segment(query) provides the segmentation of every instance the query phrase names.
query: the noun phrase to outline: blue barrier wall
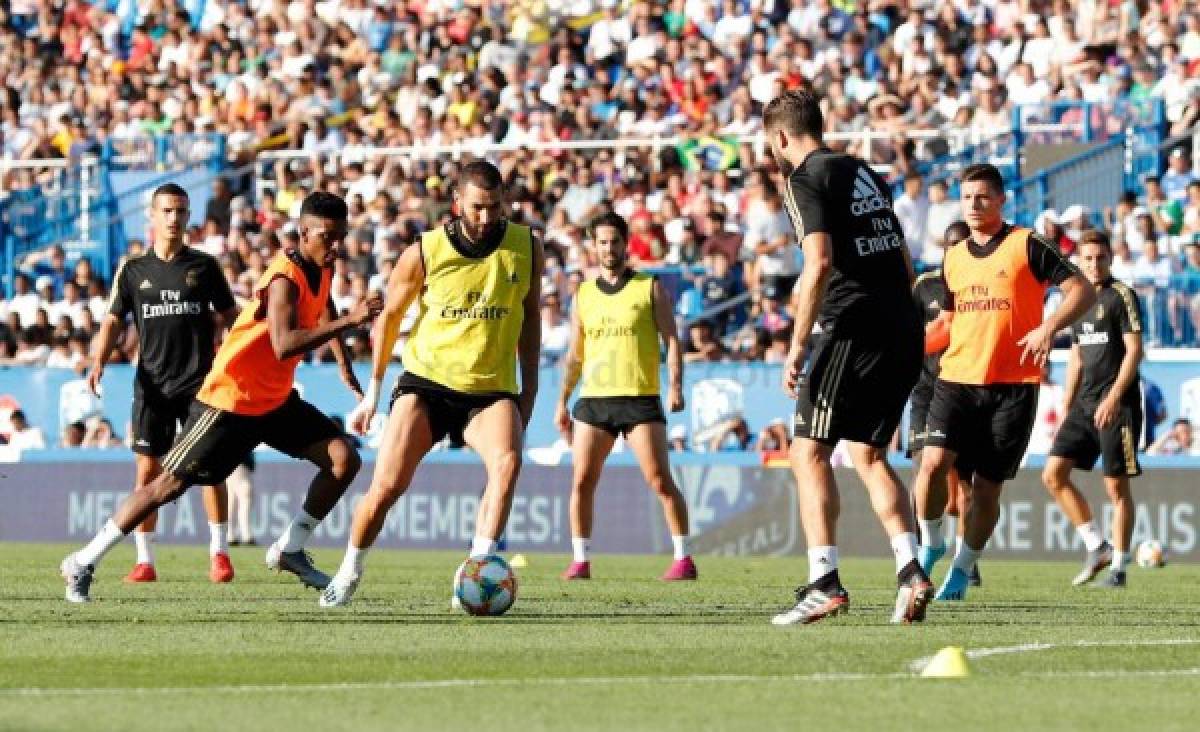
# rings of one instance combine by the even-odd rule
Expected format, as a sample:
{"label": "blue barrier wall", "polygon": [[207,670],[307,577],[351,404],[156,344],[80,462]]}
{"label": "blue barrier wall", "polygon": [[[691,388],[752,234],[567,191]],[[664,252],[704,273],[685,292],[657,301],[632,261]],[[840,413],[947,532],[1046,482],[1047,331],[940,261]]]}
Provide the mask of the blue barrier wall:
{"label": "blue barrier wall", "polygon": [[[712,379],[727,379],[737,383],[743,391],[742,411],[751,429],[757,431],[776,418],[790,418],[794,404],[781,390],[780,368],[776,365],[756,364],[691,364],[685,368],[685,394],[690,401],[686,412],[667,416],[670,424],[692,427],[693,409],[701,405],[693,404],[692,391],[697,382]],[[64,384],[80,379],[73,372],[46,368],[9,367],[0,369],[0,397],[10,396],[18,402],[32,424],[43,429],[48,443],[57,443],[59,431],[60,392]],[[1189,388],[1195,392],[1194,402],[1200,402],[1200,353],[1186,359],[1181,352],[1165,351],[1166,356],[1157,360],[1153,355],[1142,367],[1142,376],[1157,384],[1165,395],[1171,419],[1181,415],[1184,389]],[[336,367],[331,365],[301,365],[297,371],[297,381],[303,396],[327,413],[345,416],[355,405],[355,400],[339,379]],[[132,367],[121,365],[108,367],[103,380],[103,410],[120,435],[126,434],[132,400]],[[560,384],[560,372],[556,369],[542,369],[539,394],[527,444],[534,447],[549,445],[558,438],[553,423],[553,412]],[[370,370],[366,363],[355,367],[361,381],[366,382]],[[395,365],[389,372],[385,385],[389,389],[400,369]],[[1054,378],[1061,384],[1064,365],[1054,363]],[[1192,414],[1193,420],[1200,419],[1200,414]]]}

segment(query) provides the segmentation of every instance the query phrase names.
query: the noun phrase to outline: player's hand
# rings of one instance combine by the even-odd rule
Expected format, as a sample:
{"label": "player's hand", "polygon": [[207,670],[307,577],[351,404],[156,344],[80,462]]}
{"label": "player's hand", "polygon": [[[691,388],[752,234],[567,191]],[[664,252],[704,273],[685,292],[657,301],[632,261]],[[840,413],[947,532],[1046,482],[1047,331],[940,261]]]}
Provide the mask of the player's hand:
{"label": "player's hand", "polygon": [[681,387],[673,387],[669,390],[667,403],[668,409],[671,413],[677,413],[683,411],[686,405],[684,395]]}
{"label": "player's hand", "polygon": [[361,436],[366,436],[369,430],[376,411],[376,405],[374,399],[362,399],[360,396],[360,401],[356,407],[352,410],[348,416],[347,421],[350,431]]}
{"label": "player's hand", "polygon": [[343,382],[347,387],[355,396],[361,402],[364,398],[364,393],[360,383],[356,375],[351,367],[348,365],[342,369],[340,375]]}
{"label": "player's hand", "polygon": [[793,399],[798,399],[798,389],[801,382],[801,376],[806,354],[806,349],[804,345],[800,344],[791,347],[783,365],[783,390]]}
{"label": "player's hand", "polygon": [[572,429],[572,420],[565,403],[560,402],[556,408],[554,420],[555,426],[565,439],[569,442]]}
{"label": "player's hand", "polygon": [[100,363],[94,365],[88,374],[87,379],[88,386],[92,393],[97,396],[101,396],[101,387],[100,383],[104,372],[104,365]]}
{"label": "player's hand", "polygon": [[1106,398],[1098,406],[1094,415],[1094,423],[1097,429],[1103,430],[1115,422],[1119,409],[1119,405],[1113,400]]}
{"label": "player's hand", "polygon": [[1041,366],[1045,364],[1053,344],[1054,332],[1048,323],[1043,323],[1020,339],[1016,344],[1022,348],[1021,364],[1025,363],[1027,359],[1037,366]]}
{"label": "player's hand", "polygon": [[357,325],[363,325],[369,322],[379,315],[383,308],[383,296],[377,292],[370,295],[356,306],[349,314],[352,321]]}

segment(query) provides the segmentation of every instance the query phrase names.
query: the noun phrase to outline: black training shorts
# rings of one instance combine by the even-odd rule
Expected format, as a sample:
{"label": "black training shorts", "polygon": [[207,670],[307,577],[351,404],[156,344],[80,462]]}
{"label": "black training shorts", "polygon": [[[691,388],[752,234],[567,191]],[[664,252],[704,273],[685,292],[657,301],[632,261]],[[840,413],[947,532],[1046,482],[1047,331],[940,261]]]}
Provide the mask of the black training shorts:
{"label": "black training shorts", "polygon": [[659,396],[633,396],[631,397],[590,397],[580,398],[576,403],[572,412],[574,419],[605,431],[614,437],[627,434],[638,425],[656,422],[665,424],[667,420]]}
{"label": "black training shorts", "polygon": [[1049,455],[1071,459],[1080,469],[1091,470],[1099,457],[1103,457],[1102,466],[1104,475],[1110,477],[1135,477],[1142,473],[1137,455],[1137,441],[1142,429],[1142,413],[1140,404],[1136,402],[1120,406],[1116,419],[1103,430],[1097,428],[1094,421],[1095,405],[1084,405],[1077,402],[1071,409],[1056,435]]}
{"label": "black training shorts", "polygon": [[426,408],[434,445],[447,436],[455,447],[462,447],[465,443],[464,430],[472,418],[480,411],[489,407],[498,401],[506,399],[516,402],[516,395],[503,392],[473,394],[456,391],[437,383],[405,371],[398,379],[392,395],[390,409],[394,409],[395,401],[404,394],[416,394]]}
{"label": "black training shorts", "polygon": [[160,458],[168,452],[174,443],[180,426],[187,421],[194,398],[194,393],[188,393],[175,397],[167,397],[135,386],[131,416],[132,448],[135,453],[156,458]]}
{"label": "black training shorts", "polygon": [[925,446],[942,447],[957,453],[956,467],[961,478],[968,479],[976,473],[993,482],[1002,482],[1015,476],[1025,452],[1035,420],[1038,395],[1038,384],[964,385],[939,379],[936,383],[926,422]]}

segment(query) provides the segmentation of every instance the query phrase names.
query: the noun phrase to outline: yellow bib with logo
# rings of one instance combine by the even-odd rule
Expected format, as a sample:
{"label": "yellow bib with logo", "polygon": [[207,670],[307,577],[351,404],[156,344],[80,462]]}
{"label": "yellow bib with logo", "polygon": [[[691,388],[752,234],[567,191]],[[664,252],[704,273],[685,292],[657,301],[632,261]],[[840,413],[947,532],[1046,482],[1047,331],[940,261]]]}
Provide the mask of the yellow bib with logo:
{"label": "yellow bib with logo", "polygon": [[424,233],[421,240],[423,265],[425,270],[424,287],[419,299],[419,314],[403,352],[403,363],[407,371],[457,391],[468,393],[517,393],[517,345],[524,319],[523,301],[529,291],[532,266],[532,242],[529,227],[508,222],[500,247],[486,257],[476,258],[463,255],[452,245],[444,226]]}
{"label": "yellow bib with logo", "polygon": [[654,277],[643,273],[635,273],[619,291],[610,294],[601,290],[594,280],[581,285],[576,296],[577,308],[583,331],[582,397],[656,396],[660,394],[659,367],[659,337],[654,316],[653,289]]}

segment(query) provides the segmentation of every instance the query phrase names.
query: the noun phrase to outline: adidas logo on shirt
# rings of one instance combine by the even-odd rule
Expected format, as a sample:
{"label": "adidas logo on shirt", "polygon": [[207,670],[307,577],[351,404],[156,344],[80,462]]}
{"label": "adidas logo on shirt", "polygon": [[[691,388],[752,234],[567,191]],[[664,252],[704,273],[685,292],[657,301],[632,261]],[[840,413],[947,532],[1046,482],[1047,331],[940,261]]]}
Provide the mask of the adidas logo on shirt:
{"label": "adidas logo on shirt", "polygon": [[152,289],[154,285],[147,279],[140,284],[140,289]]}
{"label": "adidas logo on shirt", "polygon": [[864,216],[888,208],[888,202],[865,167],[860,166],[854,183],[853,200],[850,211],[856,216]]}

